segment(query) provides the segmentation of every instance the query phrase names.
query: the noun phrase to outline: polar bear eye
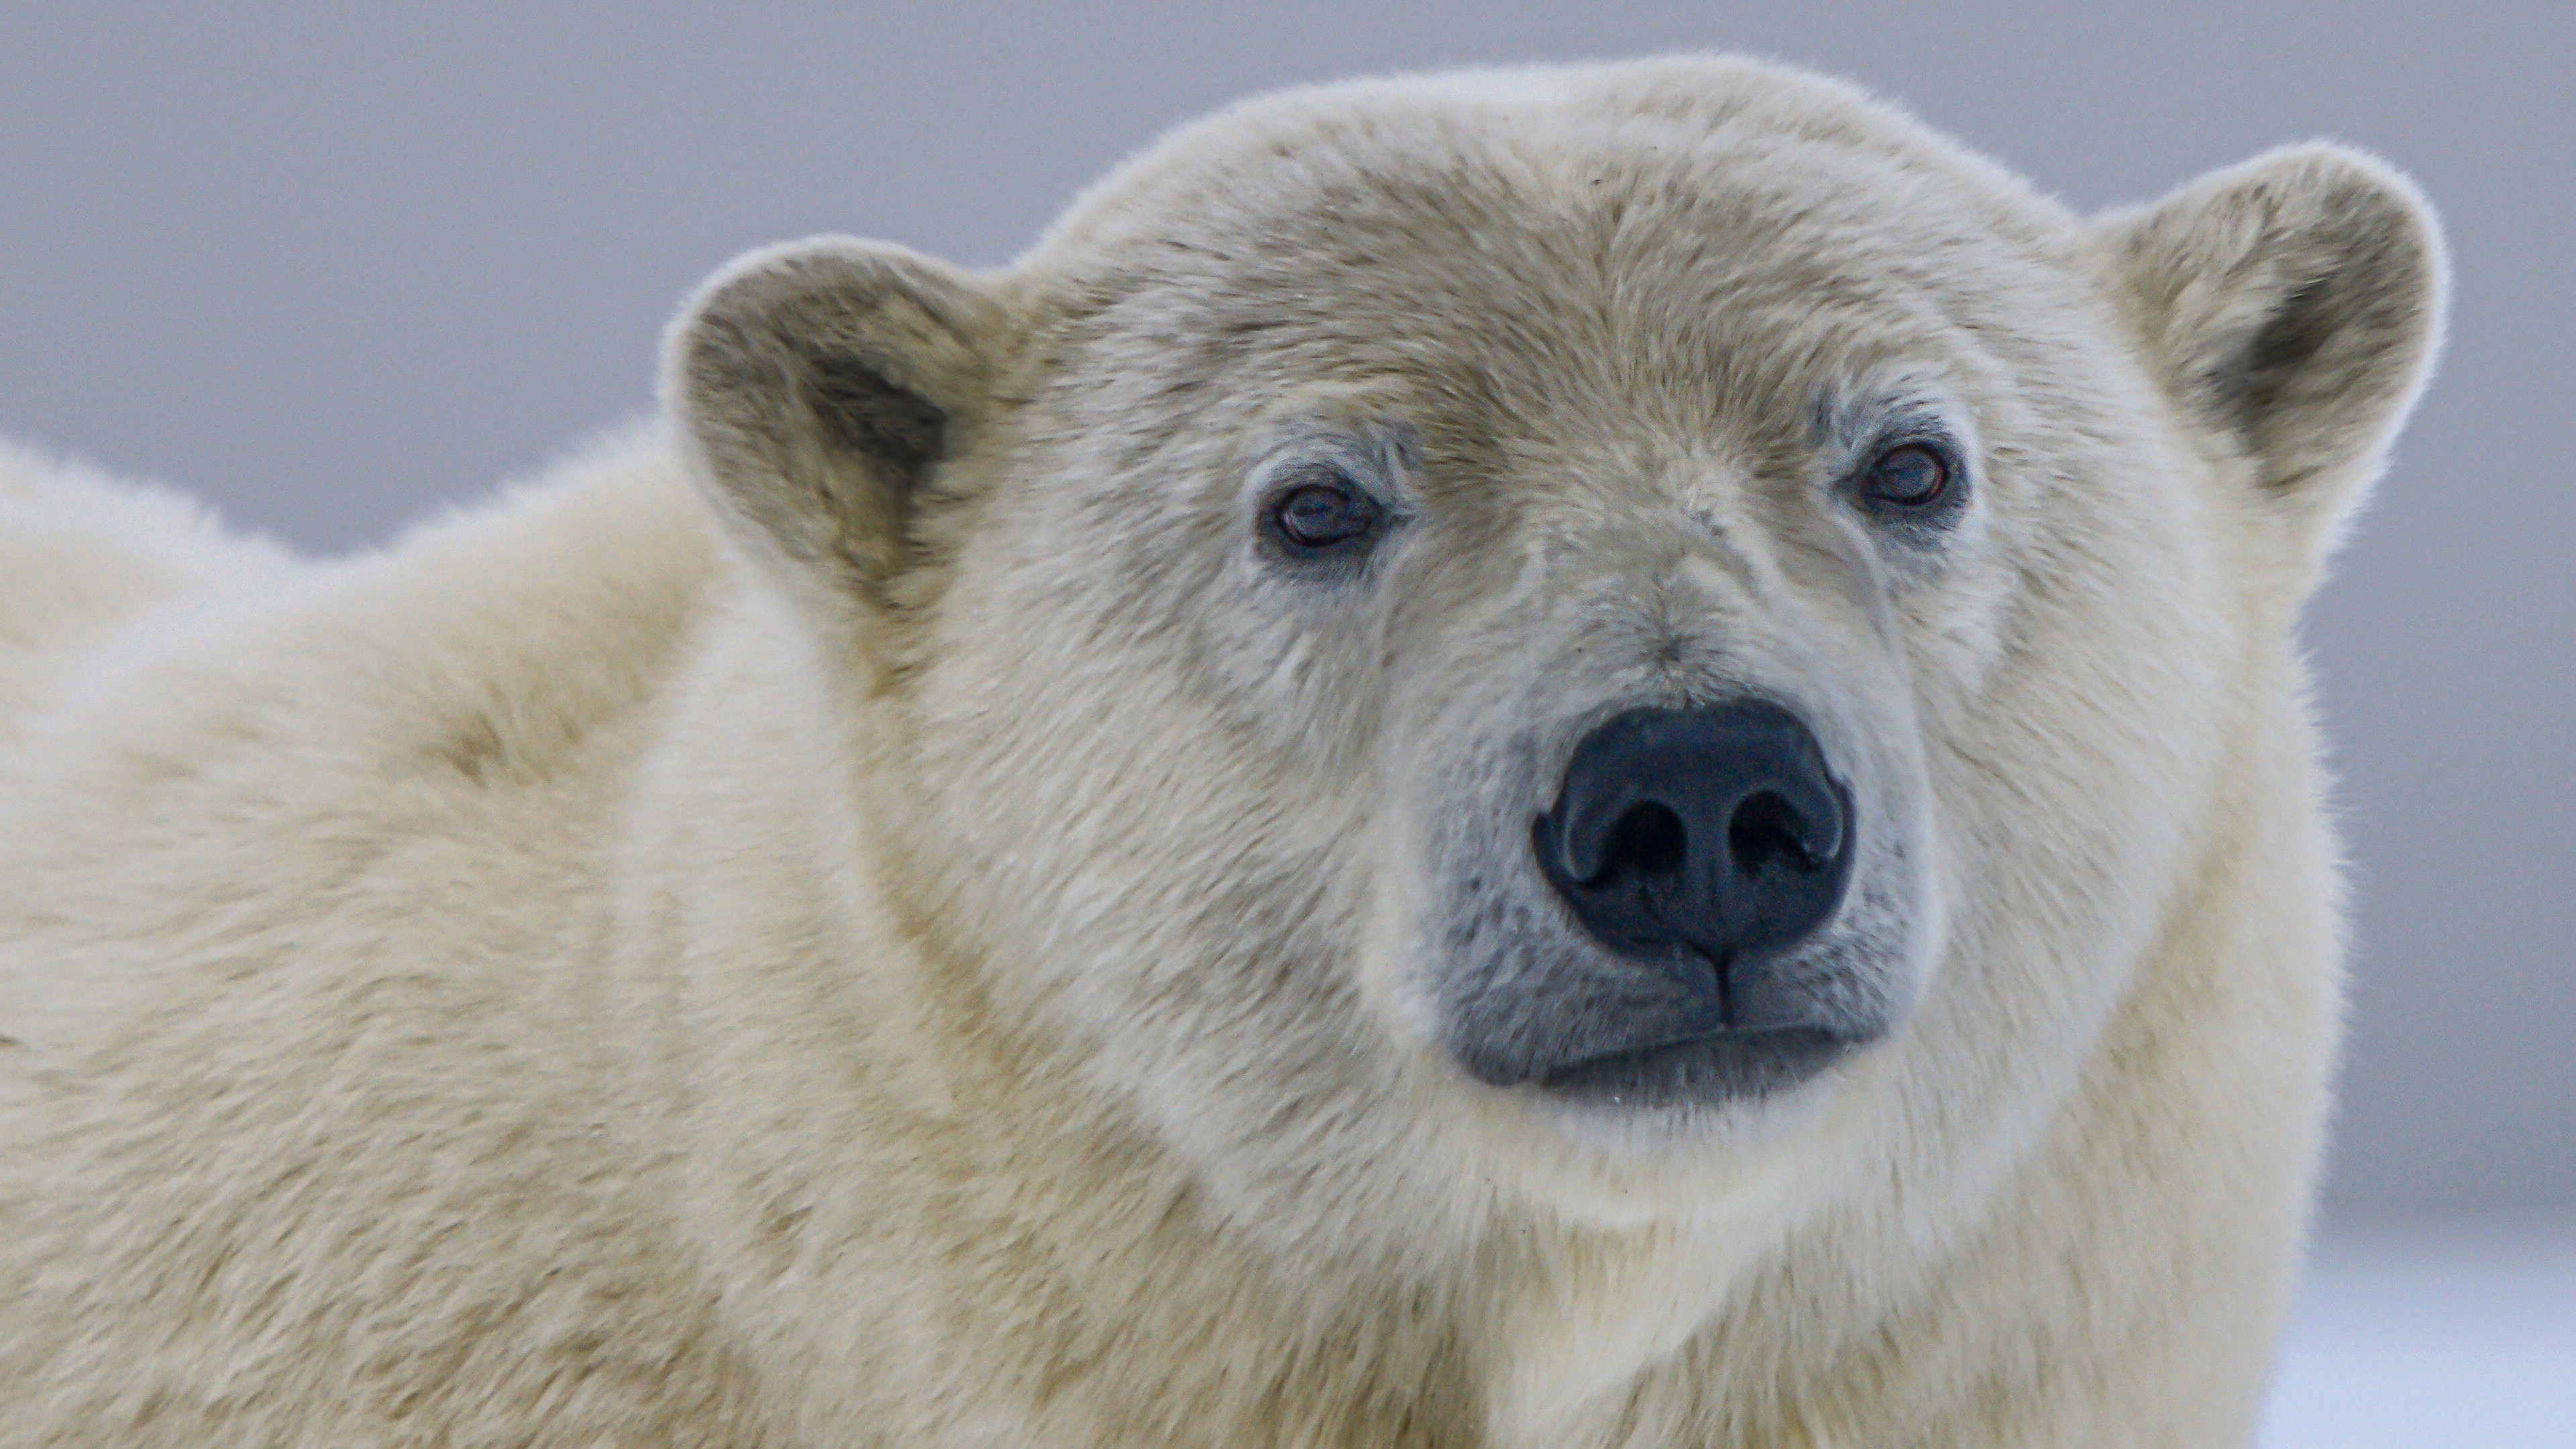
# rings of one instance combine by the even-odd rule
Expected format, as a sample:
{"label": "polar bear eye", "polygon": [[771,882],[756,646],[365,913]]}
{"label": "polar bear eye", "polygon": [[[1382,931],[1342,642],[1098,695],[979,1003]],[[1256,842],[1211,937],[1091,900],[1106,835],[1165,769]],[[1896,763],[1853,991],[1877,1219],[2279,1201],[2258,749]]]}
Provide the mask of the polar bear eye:
{"label": "polar bear eye", "polygon": [[1302,557],[1345,552],[1364,542],[1377,529],[1383,509],[1337,467],[1320,464],[1298,470],[1271,494],[1264,513],[1271,533],[1287,551]]}
{"label": "polar bear eye", "polygon": [[1864,481],[1863,490],[1872,500],[1911,510],[1925,509],[1945,499],[1951,488],[1951,469],[1939,451],[1925,444],[1911,443],[1889,449],[1875,460]]}

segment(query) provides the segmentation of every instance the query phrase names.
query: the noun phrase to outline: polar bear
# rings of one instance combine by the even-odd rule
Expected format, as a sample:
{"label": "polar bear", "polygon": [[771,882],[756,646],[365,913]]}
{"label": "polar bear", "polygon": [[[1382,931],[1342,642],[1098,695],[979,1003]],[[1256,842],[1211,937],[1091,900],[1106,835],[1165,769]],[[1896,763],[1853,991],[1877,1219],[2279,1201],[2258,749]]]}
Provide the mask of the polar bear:
{"label": "polar bear", "polygon": [[2091,219],[1841,83],[1728,58],[1371,80],[1262,98],[1180,131],[1094,189],[1013,267],[972,275],[891,246],[828,238],[752,255],[709,282],[671,330],[663,417],[493,503],[342,562],[289,563],[157,499],[11,461],[0,512],[0,1445],[1537,1446],[2243,1444],[2303,1238],[2337,1027],[2339,914],[2295,616],[2423,382],[2441,330],[2445,264],[2431,214],[2406,180],[2349,149],[2295,146]]}

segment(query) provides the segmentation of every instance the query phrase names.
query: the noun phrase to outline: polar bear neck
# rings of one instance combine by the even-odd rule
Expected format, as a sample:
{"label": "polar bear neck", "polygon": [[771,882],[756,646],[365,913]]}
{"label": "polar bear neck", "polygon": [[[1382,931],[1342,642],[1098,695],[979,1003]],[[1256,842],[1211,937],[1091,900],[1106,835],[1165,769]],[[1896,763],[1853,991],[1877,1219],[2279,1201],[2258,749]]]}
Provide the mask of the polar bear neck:
{"label": "polar bear neck", "polygon": [[[967,964],[943,957],[943,938],[874,879],[862,789],[815,789],[815,781],[857,781],[872,750],[868,709],[826,689],[778,600],[750,590],[732,599],[674,704],[668,747],[646,769],[636,819],[661,824],[628,840],[617,997],[637,1003],[626,1070],[642,1146],[672,1163],[683,1230],[724,1285],[729,1310],[821,1426],[848,1402],[922,1402],[921,1383],[948,1383],[959,1401],[988,1401],[997,1382],[1017,1385],[1070,1438],[1125,1442],[1137,1404],[1170,1405],[1156,1438],[1184,1424],[1240,1423],[1224,1442],[1454,1443],[1473,1415],[1457,1295],[1441,1281],[1266,1262],[1213,1221],[1198,1185],[1132,1119],[1029,1039],[992,1025]],[[971,1325],[942,1316],[937,1304],[978,1304]],[[1189,1348],[1139,1354],[1132,1345],[1159,1340]],[[712,710],[722,728],[687,722]]]}

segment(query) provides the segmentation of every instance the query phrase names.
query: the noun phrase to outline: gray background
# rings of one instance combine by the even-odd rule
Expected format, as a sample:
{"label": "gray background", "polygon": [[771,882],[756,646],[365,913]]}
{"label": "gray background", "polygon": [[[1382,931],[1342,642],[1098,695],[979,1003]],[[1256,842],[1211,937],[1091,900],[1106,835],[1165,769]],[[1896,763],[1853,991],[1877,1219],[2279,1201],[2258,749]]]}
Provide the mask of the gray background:
{"label": "gray background", "polygon": [[455,4],[408,20],[386,8],[16,4],[0,19],[0,430],[210,496],[234,518],[320,551],[380,541],[400,523],[534,469],[585,434],[646,407],[658,329],[689,286],[740,248],[828,229],[894,239],[972,265],[1004,262],[1084,183],[1167,126],[1254,89],[1363,71],[1728,46],[1799,60],[1863,80],[2083,207],[2141,198],[2280,141],[2325,134],[2375,148],[2414,173],[2446,215],[2458,279],[2453,345],[2375,509],[2312,616],[2360,889],[2358,993],[2331,1210],[2340,1220],[2576,1210],[2575,928],[2576,593],[2565,554],[2576,535],[2576,451],[2561,439],[2576,323],[2576,6],[2373,5],[2341,14],[2232,6],[1762,5],[1389,4],[1235,13],[1212,7],[652,7],[648,13]]}

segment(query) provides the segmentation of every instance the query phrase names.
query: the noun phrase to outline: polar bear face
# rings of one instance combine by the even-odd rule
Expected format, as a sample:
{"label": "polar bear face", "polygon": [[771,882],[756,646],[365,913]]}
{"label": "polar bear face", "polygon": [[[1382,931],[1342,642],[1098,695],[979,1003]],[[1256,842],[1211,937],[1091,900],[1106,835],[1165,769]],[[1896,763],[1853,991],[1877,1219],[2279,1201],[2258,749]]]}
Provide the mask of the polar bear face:
{"label": "polar bear face", "polygon": [[1469,1217],[1492,1190],[1609,1216],[1675,1214],[1782,1175],[1862,1180],[1893,1157],[1939,1170],[2003,1139],[2073,1072],[2206,820],[2247,654],[2283,631],[2326,542],[2420,380],[2438,306],[2439,256],[2404,183],[2342,152],[2297,152],[2214,178],[2150,211],[2084,223],[1901,118],[1814,79],[1733,63],[1677,62],[1342,87],[1263,102],[1182,134],[1103,185],[1009,273],[972,278],[891,248],[831,240],[760,254],[713,282],[673,334],[671,399],[720,513],[849,680],[873,875],[970,988],[1003,1055],[1062,1069],[1198,1164],[1234,1212],[1298,1225],[1399,1216],[1414,1236]]}

